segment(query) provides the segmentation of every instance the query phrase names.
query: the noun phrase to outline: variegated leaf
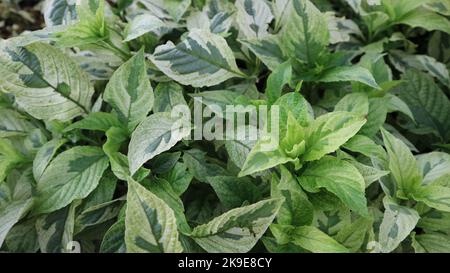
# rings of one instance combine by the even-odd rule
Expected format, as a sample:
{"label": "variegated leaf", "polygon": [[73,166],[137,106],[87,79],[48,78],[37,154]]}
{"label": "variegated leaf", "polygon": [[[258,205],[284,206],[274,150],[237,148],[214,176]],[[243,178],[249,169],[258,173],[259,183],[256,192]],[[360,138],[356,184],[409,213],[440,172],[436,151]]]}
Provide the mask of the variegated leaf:
{"label": "variegated leaf", "polygon": [[65,121],[89,112],[92,96],[94,91],[87,76],[78,65],[59,50],[47,44],[41,43],[35,43],[24,47],[12,48],[0,43],[0,73],[2,77],[0,80],[0,89],[13,94],[16,98],[17,103],[33,116],[39,119],[53,120],[56,119]]}
{"label": "variegated leaf", "polygon": [[283,201],[282,199],[269,199],[250,205],[231,210],[215,218],[206,224],[198,226],[194,229],[191,235],[198,244],[204,249],[209,252],[216,253],[224,252],[243,253],[250,251],[264,233],[275,217]]}
{"label": "variegated leaf", "polygon": [[246,77],[238,68],[235,61],[233,53],[223,37],[204,30],[194,29],[188,35],[181,43],[176,46],[170,41],[164,45],[157,47],[154,53],[151,57],[152,62],[163,72],[171,78],[185,85],[191,85],[195,87],[211,86],[216,85],[233,77]]}
{"label": "variegated leaf", "polygon": [[166,203],[141,185],[129,178],[128,183],[127,205],[125,225],[125,243],[128,252],[151,252],[178,253],[184,251],[178,239],[178,233],[176,220],[174,212]]}
{"label": "variegated leaf", "polygon": [[134,56],[115,71],[105,89],[104,96],[104,100],[110,104],[118,115],[119,119],[123,124],[127,124],[129,132],[132,132],[137,125],[147,116],[153,106],[154,98],[153,90],[146,73],[146,66],[143,48]]}
{"label": "variegated leaf", "polygon": [[308,0],[292,0],[288,5],[288,10],[286,22],[283,26],[279,35],[281,48],[285,56],[296,58],[308,64],[314,64],[315,60],[322,54],[329,42],[329,37],[328,24],[325,16]]}
{"label": "variegated leaf", "polygon": [[77,146],[58,155],[50,164],[46,169],[40,178],[37,183],[37,198],[34,209],[35,213],[41,213],[52,212],[64,207],[76,199],[81,199],[85,197],[96,188],[102,176],[104,171],[108,166],[108,160],[100,148],[88,146]]}
{"label": "variegated leaf", "polygon": [[268,26],[273,19],[274,18],[268,4],[265,0],[237,0],[235,4],[237,8],[237,17],[236,19],[239,26],[240,32],[248,39],[254,39],[262,38],[268,34]]}
{"label": "variegated leaf", "polygon": [[170,149],[172,147],[179,141],[190,134],[190,125],[183,119],[172,117],[170,113],[161,112],[151,115],[140,124],[132,134],[129,146],[128,158],[130,169],[132,175],[147,161],[159,154]]}
{"label": "variegated leaf", "polygon": [[46,26],[66,25],[72,22],[77,19],[76,10],[76,0],[45,0],[43,7],[44,21],[45,19]]}

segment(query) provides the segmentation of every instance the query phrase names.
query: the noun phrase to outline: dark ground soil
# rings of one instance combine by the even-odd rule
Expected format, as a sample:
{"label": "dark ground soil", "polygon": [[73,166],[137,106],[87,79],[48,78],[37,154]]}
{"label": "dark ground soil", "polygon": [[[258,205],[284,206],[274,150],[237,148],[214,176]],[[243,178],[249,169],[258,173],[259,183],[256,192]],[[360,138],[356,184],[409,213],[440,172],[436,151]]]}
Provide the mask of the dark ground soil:
{"label": "dark ground soil", "polygon": [[31,30],[29,31],[40,29],[44,26],[44,22],[43,17],[40,11],[40,5],[39,0],[26,0],[18,1],[5,0],[0,2],[0,37],[4,39],[14,36],[19,34],[25,30]]}

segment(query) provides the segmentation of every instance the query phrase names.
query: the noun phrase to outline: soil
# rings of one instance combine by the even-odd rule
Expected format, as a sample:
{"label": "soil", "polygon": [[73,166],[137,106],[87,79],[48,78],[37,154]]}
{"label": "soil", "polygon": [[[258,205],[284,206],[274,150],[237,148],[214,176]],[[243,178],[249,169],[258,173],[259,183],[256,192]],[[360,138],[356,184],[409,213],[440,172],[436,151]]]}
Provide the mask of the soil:
{"label": "soil", "polygon": [[0,37],[4,39],[15,36],[26,30],[32,31],[40,29],[44,27],[44,20],[40,10],[41,5],[39,0],[23,0],[21,1],[8,0],[0,2]]}

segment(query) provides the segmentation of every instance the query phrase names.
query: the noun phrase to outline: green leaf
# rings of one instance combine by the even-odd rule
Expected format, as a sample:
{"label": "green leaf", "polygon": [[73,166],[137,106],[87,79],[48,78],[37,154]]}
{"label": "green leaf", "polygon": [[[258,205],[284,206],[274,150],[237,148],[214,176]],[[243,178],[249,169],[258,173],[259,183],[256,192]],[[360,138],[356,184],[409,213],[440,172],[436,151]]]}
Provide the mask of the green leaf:
{"label": "green leaf", "polygon": [[365,241],[367,234],[372,226],[373,222],[371,219],[368,219],[361,217],[356,220],[350,224],[350,223],[339,230],[335,237],[336,240],[349,249],[353,253],[358,251],[363,245]]}
{"label": "green leaf", "polygon": [[128,176],[130,176],[128,161],[127,157],[121,153],[119,151],[122,145],[127,139],[127,133],[124,129],[116,127],[111,127],[106,133],[106,137],[107,139],[105,143],[102,148],[105,153],[108,157],[110,162],[111,169],[115,176],[121,180],[126,181]]}
{"label": "green leaf", "polygon": [[24,156],[13,143],[11,140],[7,139],[0,138],[0,185],[10,172],[12,170],[16,167],[22,163],[26,162],[28,160]]}
{"label": "green leaf", "polygon": [[275,198],[284,197],[285,201],[281,207],[279,212],[277,215],[277,223],[284,225],[291,225],[296,226],[309,225],[312,223],[314,215],[314,208],[306,195],[298,183],[297,179],[283,166],[281,166],[281,179],[274,175],[272,176],[271,197]]}
{"label": "green leaf", "polygon": [[200,29],[196,29],[191,31],[183,41],[176,46],[170,41],[164,45],[157,47],[154,53],[151,57],[152,62],[165,74],[169,77],[185,85],[191,85],[195,87],[213,86],[218,84],[233,77],[246,77],[238,68],[235,61],[233,53],[223,37]]}
{"label": "green leaf", "polygon": [[29,220],[23,221],[15,225],[9,232],[5,240],[5,245],[10,252],[17,253],[36,253],[39,248],[37,231],[35,226],[36,222],[35,217]]}
{"label": "green leaf", "polygon": [[449,179],[450,175],[450,155],[446,153],[440,152],[433,152],[429,153],[416,156],[417,162],[420,170],[423,177],[423,184],[436,184],[440,182],[440,181],[444,182]]}
{"label": "green leaf", "polygon": [[38,239],[41,252],[46,253],[61,253],[70,251],[69,250],[67,245],[73,241],[74,231],[74,220],[77,203],[75,203],[66,207],[40,217],[36,220],[36,228],[38,235]]}
{"label": "green leaf", "polygon": [[68,132],[75,129],[91,130],[96,131],[101,131],[106,132],[112,127],[123,127],[122,123],[118,119],[113,113],[98,112],[91,113],[81,120],[74,123],[64,129],[64,132]]}
{"label": "green leaf", "polygon": [[0,246],[1,246],[7,235],[9,231],[29,209],[32,204],[32,199],[27,200],[19,201],[12,202],[6,206],[1,206],[0,221],[1,225],[0,232]]}
{"label": "green leaf", "polygon": [[281,225],[271,225],[271,230],[275,237],[281,237],[283,240],[283,242],[290,242],[303,248],[311,252],[316,253],[348,253],[349,250],[329,236],[315,227],[311,226],[305,226],[297,227]]}
{"label": "green leaf", "polygon": [[46,26],[66,25],[70,23],[75,20],[77,16],[76,11],[76,7],[75,3],[69,0],[44,0],[43,13]]}
{"label": "green leaf", "polygon": [[444,231],[444,232],[450,228],[450,213],[446,212],[439,211],[434,209],[428,209],[428,211],[424,213],[421,213],[421,218],[416,226],[430,231]]}
{"label": "green leaf", "polygon": [[281,48],[284,55],[292,58],[296,58],[309,65],[314,65],[318,60],[319,56],[323,54],[329,42],[329,34],[327,21],[325,16],[308,0],[291,0],[288,5],[286,17],[286,21],[281,30],[279,35]]}
{"label": "green leaf", "polygon": [[341,111],[352,112],[361,116],[365,116],[368,114],[369,110],[369,102],[368,97],[366,94],[362,93],[352,93],[343,97],[336,105],[334,111]]}
{"label": "green leaf", "polygon": [[242,35],[248,39],[254,38],[257,39],[262,38],[268,34],[268,29],[269,25],[273,18],[273,16],[269,6],[265,1],[255,0],[237,0],[235,3],[237,10],[236,20],[239,27],[239,31],[243,34]]}
{"label": "green leaf", "polygon": [[400,140],[396,138],[390,133],[383,129],[382,132],[384,142],[389,158],[389,169],[396,182],[397,188],[397,194],[401,197],[407,197],[409,194],[414,192],[416,188],[420,185],[422,181],[422,177],[419,170],[417,163],[413,155],[410,151],[408,147]]}
{"label": "green leaf", "polygon": [[7,137],[22,136],[26,135],[35,128],[32,123],[27,120],[24,116],[13,110],[1,108],[0,111],[0,116],[2,117],[0,120],[0,137]]}
{"label": "green leaf", "polygon": [[448,121],[450,118],[450,101],[439,87],[434,83],[433,79],[425,74],[411,70],[408,70],[404,76],[405,83],[398,87],[397,92],[399,96],[410,108],[415,120],[420,127],[431,130],[435,134],[445,140],[450,139],[450,124]]}
{"label": "green leaf", "polygon": [[414,235],[412,245],[416,253],[450,253],[450,237],[447,235],[436,233],[432,233],[430,234],[426,234]]}
{"label": "green leaf", "polygon": [[335,112],[323,115],[316,119],[306,131],[306,149],[302,159],[305,161],[312,161],[320,159],[325,155],[335,151],[348,140],[353,137],[366,122],[364,118],[359,115],[347,112]]}
{"label": "green leaf", "polygon": [[120,219],[110,227],[105,234],[100,247],[100,253],[122,253],[126,252],[125,238],[125,219]]}
{"label": "green leaf", "polygon": [[80,214],[76,216],[75,223],[75,231],[78,233],[85,229],[89,227],[95,226],[117,217],[121,208],[123,204],[122,198],[109,201],[100,204],[94,205],[80,212]]}
{"label": "green leaf", "polygon": [[363,177],[366,185],[366,188],[374,182],[387,175],[391,172],[388,171],[380,170],[376,168],[357,162],[359,161],[351,160],[350,163],[357,168],[360,173]]}
{"label": "green leaf", "polygon": [[273,147],[273,142],[270,137],[269,139],[262,139],[257,142],[248,155],[244,164],[238,176],[241,177],[265,170],[285,163],[294,161],[296,159],[290,157],[283,151],[278,147]]}
{"label": "green leaf", "polygon": [[324,188],[335,195],[345,204],[351,209],[363,216],[367,216],[368,214],[365,195],[365,183],[363,177],[353,165],[345,161],[332,157],[327,156],[316,162],[311,163],[299,177],[299,181],[302,186],[306,190],[313,192],[317,192],[319,188]]}
{"label": "green leaf", "polygon": [[251,205],[245,206],[231,210],[215,218],[206,224],[195,227],[192,232],[191,236],[202,248],[211,253],[219,253],[223,252],[234,253],[245,253],[251,250],[264,233],[275,217],[282,203],[281,199],[269,199]]}
{"label": "green leaf", "polygon": [[408,68],[414,68],[428,73],[439,80],[445,85],[450,85],[450,77],[449,72],[445,64],[439,62],[435,59],[429,56],[425,55],[410,55],[398,50],[391,50],[389,56],[396,68],[402,72],[405,73]]}
{"label": "green leaf", "polygon": [[413,209],[399,205],[394,202],[387,197],[383,199],[385,210],[382,222],[380,226],[379,237],[379,242],[381,247],[381,251],[385,253],[390,252],[397,248],[402,241],[408,236],[415,227],[419,219],[418,213]]}
{"label": "green leaf", "polygon": [[427,3],[430,3],[435,0],[416,0],[412,2],[407,0],[384,0],[380,1],[379,2],[384,8],[391,18],[393,20],[400,18],[401,18],[410,12],[413,11],[421,6],[422,6]]}
{"label": "green leaf", "polygon": [[395,23],[410,25],[409,26],[413,27],[420,27],[425,29],[429,31],[438,30],[450,34],[450,22],[446,17],[425,9],[421,9],[419,8],[407,14]]}
{"label": "green leaf", "polygon": [[14,172],[10,175],[5,183],[0,183],[0,246],[2,245],[9,231],[31,207],[33,203],[31,196],[31,183],[32,179],[31,170],[29,169],[23,173]]}
{"label": "green leaf", "polygon": [[428,3],[424,6],[429,9],[447,16],[450,16],[450,2],[447,0],[439,1],[441,0],[435,0]]}
{"label": "green leaf", "polygon": [[360,153],[370,158],[370,157],[381,158],[381,159],[385,157],[386,153],[382,147],[374,142],[373,140],[363,135],[356,135],[353,137],[343,145],[344,148],[349,150],[353,152]]}
{"label": "green leaf", "polygon": [[256,39],[240,40],[241,43],[249,48],[269,69],[273,71],[281,64],[285,62],[287,58],[285,56],[281,48],[281,46],[277,36],[273,35],[268,36],[261,39]]}
{"label": "green leaf", "polygon": [[179,162],[177,162],[173,168],[167,173],[161,176],[163,178],[169,182],[174,192],[179,196],[185,192],[193,178],[193,174],[192,174],[187,171],[187,165]]}
{"label": "green leaf", "polygon": [[441,186],[429,185],[430,186],[425,186],[418,189],[413,193],[412,192],[412,197],[417,201],[423,202],[428,206],[446,212],[450,212],[450,188],[445,187]]}
{"label": "green leaf", "polygon": [[256,140],[252,140],[252,139],[247,138],[245,139],[238,139],[225,141],[225,147],[229,157],[229,160],[235,164],[238,168],[242,169],[249,154],[252,149],[255,145],[256,144]]}
{"label": "green leaf", "polygon": [[80,115],[88,113],[91,103],[91,99],[94,91],[87,76],[76,63],[56,48],[44,43],[35,43],[25,47],[11,48],[0,48],[0,72],[3,76],[0,82],[0,88],[8,93],[12,93],[15,97],[18,104],[30,114],[39,119],[67,121]]}
{"label": "green leaf", "polygon": [[132,175],[147,161],[159,154],[170,149],[172,147],[179,141],[190,134],[190,125],[185,120],[172,117],[170,113],[164,113],[156,113],[146,118],[136,129],[132,134],[129,146],[128,158],[130,167],[130,171]]}
{"label": "green leaf", "polygon": [[34,209],[34,213],[46,213],[55,211],[66,206],[76,199],[82,199],[89,195],[97,186],[105,170],[108,166],[108,161],[101,149],[95,147],[85,146],[77,146],[60,154],[51,162],[37,182],[37,197]]}
{"label": "green leaf", "polygon": [[71,24],[68,28],[61,32],[57,33],[58,38],[57,43],[64,47],[68,47],[83,46],[87,44],[91,44],[101,42],[109,37],[109,30],[106,24],[105,15],[105,0],[80,0],[79,4],[76,6],[77,20],[76,24]]}
{"label": "green leaf", "polygon": [[238,178],[231,176],[216,176],[212,177],[208,177],[207,181],[213,188],[224,207],[230,209],[239,207],[243,204],[248,203],[254,203],[260,199],[261,195],[257,186],[252,182],[248,179],[242,178]]}
{"label": "green leaf", "polygon": [[359,82],[376,89],[381,89],[377,83],[370,72],[365,68],[357,66],[340,66],[327,70],[319,76],[318,81],[323,82],[341,82],[339,81]]}
{"label": "green leaf", "polygon": [[41,177],[48,165],[55,155],[57,151],[60,147],[66,143],[66,139],[53,139],[42,146],[38,151],[33,162],[33,175],[36,181],[39,181]]}
{"label": "green leaf", "polygon": [[118,115],[120,122],[127,124],[129,132],[132,132],[137,125],[147,116],[153,106],[154,99],[153,90],[147,77],[144,53],[142,48],[138,53],[125,63],[118,68],[111,77],[105,89],[104,100],[110,104]]}
{"label": "green leaf", "polygon": [[178,195],[174,191],[172,187],[169,182],[160,178],[149,180],[144,180],[143,183],[144,187],[149,190],[159,198],[173,210],[178,228],[179,232],[187,235],[191,233],[191,228],[187,222],[185,214],[184,204]]}
{"label": "green leaf", "polygon": [[214,162],[212,162],[206,157],[206,153],[198,149],[193,149],[184,151],[183,160],[184,163],[187,167],[189,172],[198,180],[205,183],[207,182],[206,178],[214,176],[225,176],[229,175],[228,171],[226,170],[220,165]]}
{"label": "green leaf", "polygon": [[327,16],[328,26],[330,34],[330,44],[337,44],[342,42],[346,42],[350,41],[352,35],[363,37],[363,35],[357,24],[353,21],[344,17],[337,17],[334,12],[326,12],[325,15]]}
{"label": "green leaf", "polygon": [[361,129],[360,133],[369,137],[373,137],[380,129],[382,127],[386,120],[388,109],[388,103],[386,97],[380,98],[369,98],[369,113],[367,117],[367,121],[365,125]]}
{"label": "green leaf", "polygon": [[183,88],[178,84],[174,82],[160,82],[156,87],[154,93],[154,107],[153,112],[171,112],[173,108],[179,105],[183,105],[187,106],[186,100],[183,95]]}
{"label": "green leaf", "polygon": [[128,183],[127,203],[125,226],[125,240],[127,252],[150,252],[181,253],[183,249],[178,239],[178,234],[175,216],[173,211],[165,202],[136,182],[129,178]]}
{"label": "green leaf", "polygon": [[387,94],[388,101],[387,110],[388,113],[395,112],[399,112],[404,114],[410,118],[414,121],[414,116],[409,107],[403,100],[396,96],[391,94]]}
{"label": "green leaf", "polygon": [[283,87],[287,84],[289,84],[292,76],[292,67],[289,61],[278,66],[270,75],[267,80],[267,84],[266,88],[265,93],[268,98],[268,104],[272,104],[281,97]]}
{"label": "green leaf", "polygon": [[164,19],[171,19],[177,22],[181,19],[191,4],[191,0],[140,0],[139,2],[141,3],[154,15]]}
{"label": "green leaf", "polygon": [[291,114],[295,119],[301,127],[306,127],[310,125],[314,118],[313,112],[311,106],[307,100],[303,96],[298,93],[294,92],[289,92],[280,97],[274,104],[279,106],[280,114],[279,112],[280,128],[280,135],[283,136],[285,135],[287,129],[287,125],[289,114]]}
{"label": "green leaf", "polygon": [[150,14],[145,14],[145,13],[136,16],[129,22],[125,30],[126,35],[124,40],[125,42],[130,41],[139,37],[147,33],[153,33],[158,34],[167,24],[161,20],[157,17]]}

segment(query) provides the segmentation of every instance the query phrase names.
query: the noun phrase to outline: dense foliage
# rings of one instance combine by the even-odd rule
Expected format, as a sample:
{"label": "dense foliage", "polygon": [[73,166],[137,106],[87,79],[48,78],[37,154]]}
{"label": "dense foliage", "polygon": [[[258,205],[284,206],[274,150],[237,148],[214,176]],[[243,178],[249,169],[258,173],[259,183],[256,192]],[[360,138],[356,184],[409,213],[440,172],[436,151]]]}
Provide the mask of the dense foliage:
{"label": "dense foliage", "polygon": [[[450,75],[450,0],[119,0],[45,0],[41,5],[45,27],[0,40],[0,245],[2,251],[18,252],[280,252],[450,252]],[[193,109],[199,101],[209,116],[200,117],[214,133],[220,130],[209,123],[230,119],[224,112],[226,106],[264,106],[279,110],[279,119],[270,120],[279,127],[279,145],[273,150],[264,149],[267,138],[250,139],[190,138],[191,130],[180,130],[182,124],[192,125],[195,121],[170,114],[180,105]],[[2,3],[0,14],[16,14],[20,1],[7,0]],[[248,129],[253,126],[249,118],[243,126]]]}

